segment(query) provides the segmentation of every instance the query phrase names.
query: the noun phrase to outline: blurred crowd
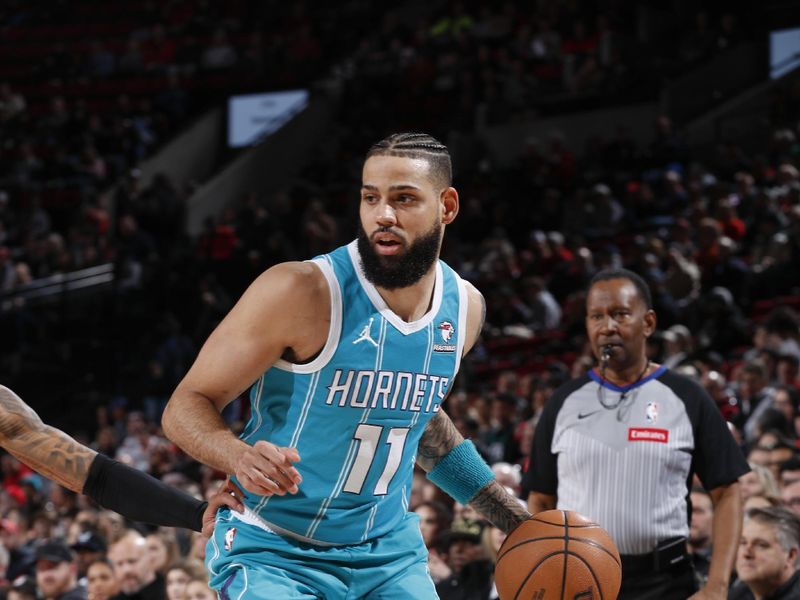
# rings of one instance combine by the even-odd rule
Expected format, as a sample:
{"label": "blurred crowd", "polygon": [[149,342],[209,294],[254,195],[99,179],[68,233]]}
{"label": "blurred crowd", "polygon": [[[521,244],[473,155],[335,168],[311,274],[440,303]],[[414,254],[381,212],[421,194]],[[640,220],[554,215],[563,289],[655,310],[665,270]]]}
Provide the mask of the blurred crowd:
{"label": "blurred crowd", "polygon": [[[742,485],[748,506],[783,505],[800,512],[800,259],[800,84],[778,86],[770,107],[771,141],[757,150],[722,142],[713,154],[697,154],[666,115],[657,118],[649,145],[638,145],[622,123],[612,137],[592,136],[580,151],[559,133],[529,139],[514,165],[498,165],[475,131],[567,102],[617,102],[658,87],[653,74],[685,70],[744,40],[735,15],[691,12],[649,33],[646,65],[636,57],[641,23],[620,3],[599,3],[579,14],[573,2],[450,3],[415,23],[375,16],[366,2],[348,2],[339,10],[243,1],[142,3],[122,16],[113,3],[12,3],[0,17],[0,232],[0,375],[52,421],[92,447],[202,497],[212,492],[220,476],[190,460],[164,438],[158,425],[162,408],[204,340],[252,279],[276,262],[307,258],[354,238],[356,185],[365,149],[391,129],[426,129],[444,141],[458,140],[456,179],[462,211],[445,236],[444,259],[486,294],[488,312],[482,338],[463,367],[446,409],[462,433],[474,441],[501,481],[518,496],[535,423],[552,389],[594,366],[584,332],[585,286],[596,271],[622,265],[644,276],[653,292],[660,330],[649,345],[650,358],[699,380],[716,402],[755,468]],[[0,568],[8,598],[57,597],[72,591],[98,599],[156,589],[170,599],[208,597],[202,573],[203,539],[183,531],[155,530],[132,524],[39,477],[9,456],[1,457]],[[233,198],[196,239],[185,234],[186,201],[195,184],[159,176],[145,187],[135,167],[219,95],[271,81],[276,87],[305,84],[330,69],[338,80],[342,99],[332,127],[299,178],[275,195]],[[491,598],[491,571],[503,535],[418,477],[410,506],[419,514],[441,598]],[[107,262],[115,263],[114,293],[80,300],[75,307],[27,305],[19,294],[41,277]],[[690,542],[700,564],[710,541],[708,509],[694,512]],[[242,398],[223,415],[233,428],[241,428],[249,413]],[[5,51],[12,42],[30,59],[10,61]],[[693,505],[704,508],[702,489],[693,491]],[[48,44],[47,34],[65,36],[62,44]],[[337,19],[351,23],[344,35]]]}

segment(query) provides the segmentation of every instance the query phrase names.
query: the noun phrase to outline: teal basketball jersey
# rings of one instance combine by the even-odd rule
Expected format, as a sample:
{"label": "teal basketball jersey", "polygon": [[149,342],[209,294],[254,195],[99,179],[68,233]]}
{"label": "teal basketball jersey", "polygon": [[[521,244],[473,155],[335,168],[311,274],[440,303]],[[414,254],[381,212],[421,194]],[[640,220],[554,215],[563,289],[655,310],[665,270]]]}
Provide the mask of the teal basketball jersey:
{"label": "teal basketball jersey", "polygon": [[298,494],[281,496],[246,495],[244,521],[307,542],[324,545],[356,544],[379,537],[399,524],[407,511],[418,442],[429,419],[439,410],[459,368],[466,335],[467,300],[465,282],[442,261],[437,261],[433,299],[429,311],[417,321],[405,322],[392,312],[362,272],[356,241],[313,260],[327,279],[331,301],[330,327],[327,341],[319,355],[307,364],[295,364],[281,360],[263,374],[250,390],[251,415],[241,438],[251,444],[261,440],[298,449],[301,459],[295,466],[303,478]]}

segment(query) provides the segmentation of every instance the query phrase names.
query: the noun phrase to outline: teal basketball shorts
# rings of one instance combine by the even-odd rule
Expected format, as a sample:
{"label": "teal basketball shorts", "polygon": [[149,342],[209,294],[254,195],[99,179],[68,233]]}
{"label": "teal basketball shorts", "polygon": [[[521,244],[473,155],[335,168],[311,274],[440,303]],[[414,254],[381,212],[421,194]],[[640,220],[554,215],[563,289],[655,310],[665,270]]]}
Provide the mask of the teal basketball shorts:
{"label": "teal basketball shorts", "polygon": [[210,577],[210,584],[222,600],[265,599],[283,600],[308,599],[341,600],[438,600],[428,569],[428,554],[420,533],[418,515],[409,512],[393,531],[379,538],[359,544],[340,546],[318,546],[273,533],[239,519],[229,509],[223,508],[218,513],[215,530],[206,547],[206,564]]}

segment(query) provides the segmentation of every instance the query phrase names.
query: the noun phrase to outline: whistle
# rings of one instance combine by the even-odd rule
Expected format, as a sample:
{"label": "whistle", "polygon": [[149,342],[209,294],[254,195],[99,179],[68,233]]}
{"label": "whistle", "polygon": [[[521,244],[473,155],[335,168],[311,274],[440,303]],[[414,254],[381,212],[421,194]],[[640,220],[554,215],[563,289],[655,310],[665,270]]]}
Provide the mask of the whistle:
{"label": "whistle", "polygon": [[607,363],[609,360],[613,351],[613,345],[609,344],[603,346],[601,353],[601,359],[603,363]]}

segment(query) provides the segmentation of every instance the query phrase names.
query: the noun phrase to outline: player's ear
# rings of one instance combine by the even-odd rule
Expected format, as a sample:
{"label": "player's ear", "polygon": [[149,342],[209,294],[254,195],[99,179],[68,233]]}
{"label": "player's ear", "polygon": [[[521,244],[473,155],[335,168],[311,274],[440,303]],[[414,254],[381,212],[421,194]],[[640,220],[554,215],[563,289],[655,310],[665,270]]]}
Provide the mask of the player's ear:
{"label": "player's ear", "polygon": [[446,225],[452,222],[458,213],[459,207],[459,200],[458,193],[454,187],[446,187],[441,193],[441,205],[442,223]]}

